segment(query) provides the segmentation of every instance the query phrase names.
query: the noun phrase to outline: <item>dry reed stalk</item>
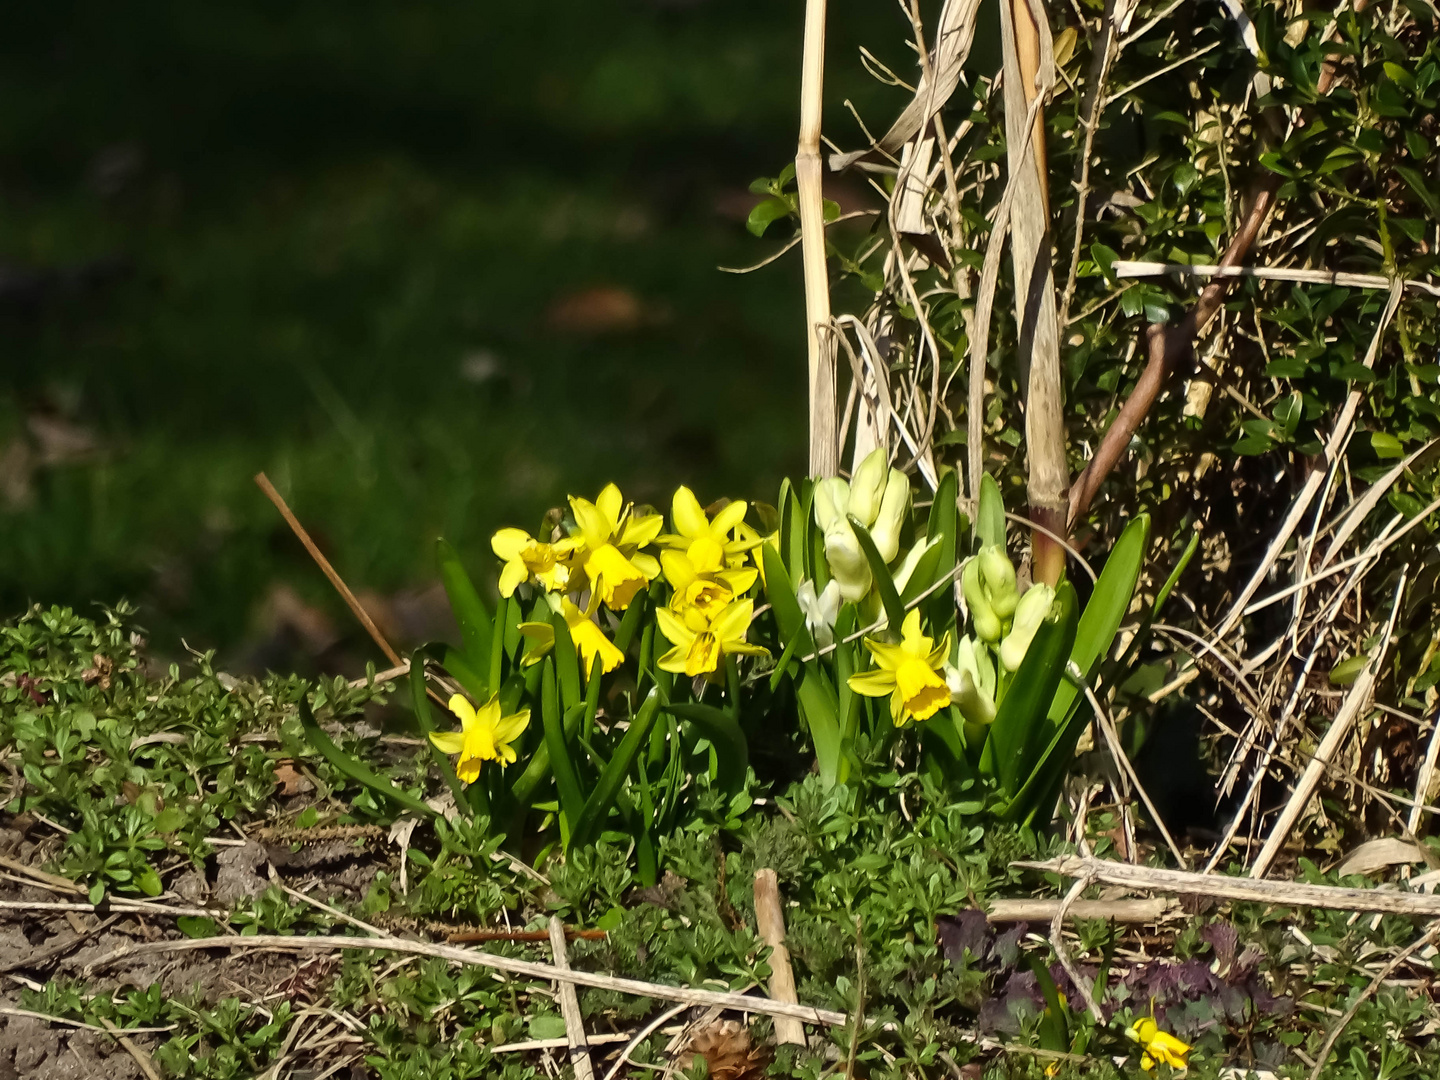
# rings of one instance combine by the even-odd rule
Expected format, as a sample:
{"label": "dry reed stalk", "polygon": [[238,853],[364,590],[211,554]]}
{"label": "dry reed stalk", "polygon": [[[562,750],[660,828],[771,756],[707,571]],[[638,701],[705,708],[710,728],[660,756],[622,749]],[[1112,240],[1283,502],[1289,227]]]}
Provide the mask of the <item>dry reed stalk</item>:
{"label": "dry reed stalk", "polygon": [[826,0],[806,0],[801,93],[801,119],[796,158],[796,173],[806,308],[809,403],[809,451],[810,475],[827,478],[838,473],[839,451],[837,440],[835,354],[829,329],[831,319],[823,210],[821,140],[825,46]]}
{"label": "dry reed stalk", "polygon": [[[798,1001],[795,983],[788,950],[785,944],[785,923],[775,870],[766,868],[757,871],[754,880],[754,901],[757,926],[761,938],[771,949],[769,962],[772,972],[768,988],[770,997],[775,1000],[794,1003]],[[803,1024],[791,1018],[776,1018],[775,1023],[775,1035],[778,1043],[796,1045],[803,1047],[807,1045]]]}

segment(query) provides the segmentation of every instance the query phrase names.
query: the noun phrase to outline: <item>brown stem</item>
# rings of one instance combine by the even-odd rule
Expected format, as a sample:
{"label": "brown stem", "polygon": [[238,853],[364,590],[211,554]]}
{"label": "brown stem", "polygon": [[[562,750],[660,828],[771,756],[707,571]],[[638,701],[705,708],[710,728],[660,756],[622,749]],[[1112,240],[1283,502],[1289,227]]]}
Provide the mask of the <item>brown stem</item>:
{"label": "brown stem", "polygon": [[[1093,457],[1069,490],[1069,519],[1071,526],[1088,511],[1101,485],[1124,456],[1131,439],[1160,394],[1177,364],[1191,355],[1194,341],[1219,309],[1233,278],[1216,277],[1202,292],[1183,320],[1173,327],[1161,323],[1149,324],[1143,331],[1147,363],[1131,393],[1103,437]],[[1248,255],[1272,206],[1281,177],[1272,174],[1257,185],[1249,213],[1221,259],[1221,267],[1239,266]]]}

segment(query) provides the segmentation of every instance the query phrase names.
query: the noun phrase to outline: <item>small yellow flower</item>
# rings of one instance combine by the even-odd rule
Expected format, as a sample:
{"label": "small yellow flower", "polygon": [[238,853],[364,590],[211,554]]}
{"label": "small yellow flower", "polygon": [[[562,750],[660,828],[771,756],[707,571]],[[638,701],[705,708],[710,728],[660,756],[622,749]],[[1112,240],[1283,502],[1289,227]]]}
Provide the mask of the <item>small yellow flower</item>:
{"label": "small yellow flower", "polygon": [[456,764],[456,773],[460,780],[468,784],[478,779],[483,761],[496,760],[502,768],[516,760],[517,754],[511,744],[529,723],[530,710],[526,709],[502,718],[498,695],[493,697],[477,711],[463,696],[457,694],[450,699],[448,707],[462,722],[461,732],[430,733],[431,742],[446,755],[460,755]]}
{"label": "small yellow flower", "polygon": [[571,537],[576,546],[575,562],[580,562],[594,592],[612,610],[624,610],[639,591],[660,573],[660,565],[654,557],[639,551],[656,539],[664,522],[658,514],[635,517],[614,483],[606,486],[594,502],[572,496],[570,502],[577,526]]}
{"label": "small yellow flower", "polygon": [[1142,1048],[1141,1068],[1150,1072],[1158,1061],[1178,1069],[1187,1068],[1187,1056],[1192,1047],[1173,1035],[1160,1029],[1153,1018],[1143,1016],[1126,1029],[1126,1035]]}
{"label": "small yellow flower", "polygon": [[663,608],[655,611],[661,633],[675,646],[657,661],[662,670],[693,677],[698,675],[715,676],[723,655],[769,655],[768,650],[760,646],[749,644],[745,639],[753,613],[753,601],[748,599],[733,602],[723,608],[707,626],[699,630],[693,629],[675,612]]}
{"label": "small yellow flower", "polygon": [[515,528],[503,528],[492,536],[492,550],[504,563],[498,589],[503,597],[510,597],[517,586],[533,578],[549,592],[565,592],[570,572],[568,562],[575,550],[575,540],[563,539],[554,543],[544,543],[536,540],[522,530]]}
{"label": "small yellow flower", "polygon": [[[584,612],[568,598],[561,598],[561,610],[569,629],[572,641],[582,660],[582,666],[588,677],[596,661],[600,663],[602,671],[608,673],[624,661],[624,654],[610,640],[592,617],[593,613]],[[523,635],[536,643],[524,657],[522,663],[527,666],[538,662],[554,648],[554,626],[548,622],[527,622],[519,624],[518,628]]]}
{"label": "small yellow flower", "polygon": [[744,501],[732,501],[715,514],[713,519],[709,518],[688,486],[680,486],[672,498],[672,520],[677,532],[659,537],[658,543],[665,548],[683,551],[698,565],[736,562],[754,545],[754,541],[738,535],[733,540],[731,535],[741,528],[749,505]]}
{"label": "small yellow flower", "polygon": [[661,553],[661,562],[664,575],[674,590],[669,609],[681,616],[693,631],[703,630],[738,596],[748,591],[754,584],[759,571],[749,568],[725,569],[719,560],[719,548],[704,554],[713,556],[699,565],[686,553],[676,550],[666,550]]}
{"label": "small yellow flower", "polygon": [[855,692],[874,697],[890,696],[893,722],[898,728],[913,719],[926,720],[951,701],[950,690],[940,673],[950,652],[950,640],[947,632],[938,647],[921,631],[919,610],[913,610],[907,615],[902,628],[902,641],[897,645],[866,637],[865,642],[877,664],[877,668],[850,676],[848,684]]}

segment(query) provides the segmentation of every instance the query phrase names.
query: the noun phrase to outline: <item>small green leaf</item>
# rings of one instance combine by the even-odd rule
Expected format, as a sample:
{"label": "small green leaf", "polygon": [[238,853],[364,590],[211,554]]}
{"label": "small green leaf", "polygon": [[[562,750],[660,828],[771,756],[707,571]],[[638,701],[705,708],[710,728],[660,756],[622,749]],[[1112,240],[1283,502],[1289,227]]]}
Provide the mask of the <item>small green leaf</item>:
{"label": "small green leaf", "polygon": [[1370,658],[1366,653],[1344,659],[1329,672],[1329,682],[1336,686],[1347,686],[1353,684],[1369,662]]}
{"label": "small green leaf", "polygon": [[1392,459],[1404,457],[1404,447],[1395,436],[1381,432],[1371,432],[1370,439],[1373,451],[1380,459]]}
{"label": "small green leaf", "polygon": [[770,224],[777,220],[788,217],[792,211],[790,204],[786,199],[772,195],[759,203],[750,211],[746,223],[747,230],[757,237],[763,236]]}
{"label": "small green leaf", "polygon": [[545,1014],[531,1017],[528,1023],[529,1033],[532,1039],[537,1040],[556,1039],[565,1037],[567,1031],[565,1022],[562,1017],[552,1014]]}
{"label": "small green leaf", "polygon": [[217,923],[214,919],[200,916],[180,916],[176,918],[176,927],[186,938],[199,939],[215,937],[219,932]]}

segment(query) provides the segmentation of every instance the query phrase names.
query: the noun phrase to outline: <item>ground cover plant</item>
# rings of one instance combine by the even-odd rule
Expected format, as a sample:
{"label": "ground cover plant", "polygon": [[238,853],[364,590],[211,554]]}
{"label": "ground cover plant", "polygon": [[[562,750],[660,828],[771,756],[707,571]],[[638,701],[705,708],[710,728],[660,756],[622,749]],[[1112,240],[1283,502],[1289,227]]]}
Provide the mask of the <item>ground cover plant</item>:
{"label": "ground cover plant", "polygon": [[[824,3],[808,0],[797,162],[756,183],[751,232],[770,237],[793,221],[807,288],[811,477],[781,483],[774,503],[676,487],[651,507],[611,484],[548,510],[533,531],[504,526],[484,545],[438,541],[436,568],[458,633],[400,655],[263,474],[259,482],[392,665],[358,679],[234,678],[207,652],[168,667],[151,661],[133,612],[34,607],[2,628],[0,740],[11,782],[1,828],[6,999],[0,1056],[19,1075],[62,1075],[74,1067],[150,1076],[722,1076],[1426,1076],[1436,1072],[1437,849],[1426,833],[1437,781],[1432,444],[1434,169],[1429,146],[1440,17],[1426,4],[1355,5],[1334,11],[1119,3],[1061,12],[1026,2],[902,7],[919,79],[867,50],[865,69],[896,91],[897,121],[856,151],[821,157]],[[822,197],[823,171],[859,171],[884,209],[845,214]],[[1209,280],[1187,306],[1152,279]]]}

